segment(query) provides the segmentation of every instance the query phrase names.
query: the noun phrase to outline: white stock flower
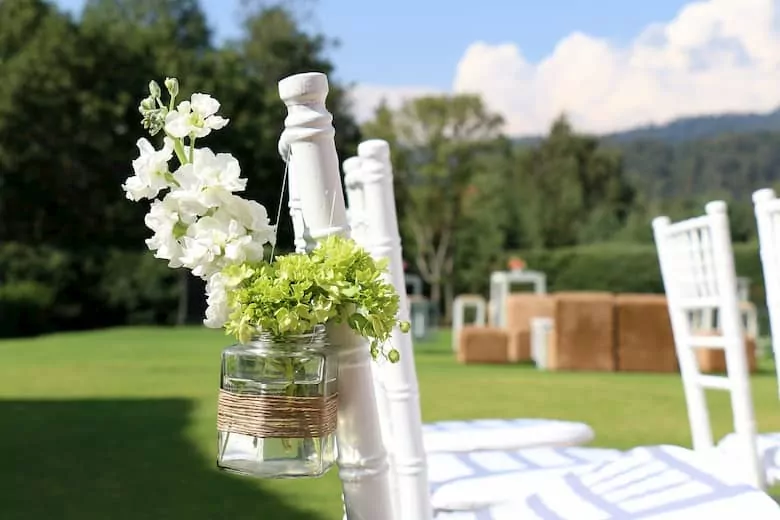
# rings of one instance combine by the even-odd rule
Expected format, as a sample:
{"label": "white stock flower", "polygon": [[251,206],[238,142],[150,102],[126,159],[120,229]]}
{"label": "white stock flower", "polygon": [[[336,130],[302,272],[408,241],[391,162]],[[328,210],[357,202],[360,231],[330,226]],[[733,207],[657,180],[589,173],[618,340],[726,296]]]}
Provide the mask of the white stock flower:
{"label": "white stock flower", "polygon": [[207,308],[205,312],[206,317],[203,322],[206,327],[213,328],[220,328],[228,321],[231,309],[228,304],[227,289],[225,277],[220,273],[215,273],[208,279],[206,288],[207,302]]}
{"label": "white stock flower", "polygon": [[179,190],[191,192],[204,207],[209,208],[219,207],[226,194],[244,190],[248,180],[241,178],[240,164],[231,154],[223,153],[214,154],[209,148],[195,149],[193,156],[193,162],[183,165],[172,175],[179,185]]}
{"label": "white stock flower", "polygon": [[146,138],[139,139],[136,144],[140,153],[139,157],[132,161],[134,176],[129,177],[122,186],[126,193],[127,198],[134,201],[138,201],[142,199],[156,197],[161,190],[169,187],[167,176],[170,175],[168,164],[173,155],[173,141],[166,137],[163,148],[158,152]]}
{"label": "white stock flower", "polygon": [[178,208],[174,201],[167,197],[161,201],[157,200],[152,203],[149,213],[145,217],[145,225],[155,233],[151,238],[146,240],[146,244],[149,249],[155,252],[155,257],[169,260],[169,268],[181,267],[180,257],[182,253],[181,246],[176,237],[176,230],[179,219]]}
{"label": "white stock flower", "polygon": [[205,137],[213,130],[221,129],[228,124],[229,120],[215,114],[220,109],[220,103],[208,94],[194,93],[189,101],[184,101],[179,104],[176,109],[167,115],[165,121],[165,131],[174,137],[183,138],[191,135],[197,138]]}
{"label": "white stock flower", "polygon": [[263,257],[263,244],[255,240],[243,225],[236,220],[226,211],[221,208],[212,216],[204,216],[188,227],[187,234],[183,238],[183,253],[181,259],[183,265],[191,270],[195,276],[208,277],[226,265],[259,260]]}
{"label": "white stock flower", "polygon": [[275,237],[275,231],[270,222],[266,208],[262,205],[255,201],[246,199],[232,194],[223,195],[222,202],[220,209],[229,213],[231,217],[243,225],[252,236],[254,241],[258,241],[261,244],[272,243]]}
{"label": "white stock flower", "polygon": [[179,218],[184,225],[189,225],[194,223],[200,217],[206,214],[211,208],[203,194],[200,192],[189,190],[174,189],[167,195],[165,199],[175,206],[179,214]]}

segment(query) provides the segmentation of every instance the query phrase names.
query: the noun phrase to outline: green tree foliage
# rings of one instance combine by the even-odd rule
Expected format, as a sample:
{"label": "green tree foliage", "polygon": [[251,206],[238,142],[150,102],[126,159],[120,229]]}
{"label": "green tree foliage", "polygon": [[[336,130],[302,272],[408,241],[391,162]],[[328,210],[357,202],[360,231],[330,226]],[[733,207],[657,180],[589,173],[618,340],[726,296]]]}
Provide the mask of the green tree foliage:
{"label": "green tree foliage", "polygon": [[517,211],[525,236],[526,244],[535,247],[556,247],[609,239],[623,227],[634,202],[635,192],[623,173],[622,160],[619,154],[601,146],[597,138],[576,133],[563,116],[555,121],[548,136],[533,148],[521,150],[515,166],[514,197],[521,203]]}
{"label": "green tree foliage", "polygon": [[[248,10],[242,38],[210,54],[204,61],[204,71],[198,83],[200,89],[212,92],[223,104],[222,113],[231,118],[230,125],[220,133],[209,137],[211,146],[218,149],[229,149],[239,160],[248,180],[246,195],[266,206],[275,215],[280,199],[284,169],[284,164],[277,152],[277,144],[286,114],[286,108],[279,98],[277,86],[279,80],[293,74],[314,71],[322,72],[332,77],[334,67],[325,55],[334,42],[321,35],[310,35],[302,30],[298,14],[278,5]],[[336,146],[340,157],[354,155],[360,136],[359,128],[352,118],[345,88],[331,80],[327,104],[328,110],[333,114],[336,131]],[[292,246],[292,225],[283,209],[279,232],[279,243],[284,249]],[[286,196],[282,202],[286,208]]]}
{"label": "green tree foliage", "polygon": [[763,132],[736,134],[727,134],[704,140],[672,144],[655,141],[637,141],[619,145],[625,158],[627,170],[634,181],[655,198],[677,198],[692,197],[717,190],[739,199],[749,200],[752,192],[756,189],[776,184],[780,175],[780,132]]}
{"label": "green tree foliage", "polygon": [[[102,265],[127,266],[133,262],[108,261],[112,258],[132,258],[130,253],[145,250],[143,240],[151,233],[143,226],[144,205],[127,202],[120,186],[131,172],[130,161],[137,155],[136,140],[143,135],[137,103],[146,95],[148,80],[176,76],[182,81],[182,98],[195,90],[211,93],[224,104],[222,112],[232,120],[226,131],[209,138],[208,146],[219,151],[231,151],[239,160],[249,180],[248,196],[266,205],[274,220],[282,188],[284,165],[276,149],[287,111],[277,93],[277,81],[287,74],[312,71],[326,72],[332,78],[328,107],[334,113],[340,154],[354,153],[360,133],[349,112],[345,89],[332,79],[333,67],[327,57],[332,41],[302,28],[299,14],[280,4],[246,10],[245,31],[238,40],[215,46],[198,0],[87,0],[81,19],[74,19],[44,0],[0,1],[0,159],[0,241],[34,246],[45,244],[69,253],[83,265],[73,265],[74,272],[94,273],[81,278],[86,293],[109,295],[114,309],[121,287],[140,288],[136,281],[119,272],[112,277],[103,270]],[[144,300],[139,294],[125,296],[125,302],[137,301],[116,310],[128,320],[159,319],[138,311]],[[283,250],[292,244],[288,213],[282,212],[279,242]],[[184,303],[199,300],[182,290],[180,309],[186,310]],[[93,325],[115,323],[114,318],[95,318]],[[178,285],[187,287],[184,275]],[[171,279],[164,279],[167,292]],[[34,292],[19,292],[26,298]]]}
{"label": "green tree foliage", "polygon": [[126,88],[102,88],[114,78],[113,86],[123,85],[116,77],[123,69],[122,55],[109,45],[94,47],[91,39],[83,38],[77,25],[46,3],[30,0],[0,3],[0,23],[15,26],[17,18],[25,31],[0,43],[0,54],[4,56],[0,68],[0,166],[0,239],[36,243],[44,242],[81,248],[97,241],[115,243],[124,237],[140,235],[124,228],[127,221],[119,216],[127,211],[121,201],[119,185],[124,173],[114,168],[114,158],[128,155],[133,145],[122,149],[115,146],[129,130],[126,117],[131,97]]}
{"label": "green tree foliage", "polygon": [[[385,106],[380,107],[374,120],[363,127],[366,137],[386,138],[393,146],[397,181],[406,188],[399,192],[403,200],[399,212],[407,246],[423,279],[431,285],[431,299],[437,306],[441,301],[444,290],[445,315],[449,316],[449,304],[454,291],[455,253],[458,234],[468,227],[470,216],[482,214],[479,203],[470,198],[479,193],[480,187],[474,183],[486,172],[485,158],[494,151],[502,123],[501,117],[490,112],[479,97],[468,95],[422,97],[408,101],[399,110],[392,112]],[[490,196],[495,196],[496,191],[492,188]]]}
{"label": "green tree foliage", "polygon": [[[332,77],[328,106],[333,115],[339,156],[352,156],[362,133],[351,116],[346,89],[336,81],[328,54],[337,41],[309,29],[306,12],[290,1],[246,0],[240,37],[233,41],[215,44],[198,0],[87,0],[81,19],[74,19],[46,0],[0,1],[0,241],[52,258],[68,258],[67,263],[19,263],[12,280],[6,272],[0,294],[7,316],[18,306],[30,328],[43,308],[53,308],[44,321],[57,328],[146,321],[173,322],[172,311],[161,312],[179,295],[179,322],[187,305],[203,304],[199,291],[180,291],[186,285],[160,262],[139,260],[148,231],[143,225],[144,205],[126,202],[120,185],[129,174],[137,140],[142,134],[137,106],[151,78],[180,77],[183,98],[196,90],[211,93],[224,104],[221,112],[232,121],[225,130],[207,138],[212,149],[231,151],[239,160],[249,181],[246,196],[264,204],[275,220],[285,166],[276,149],[286,110],[278,97],[277,81],[298,72],[321,71]],[[718,198],[728,201],[734,241],[754,240],[755,226],[750,195],[757,188],[780,186],[780,134],[777,130],[778,115],[698,118],[603,138],[580,134],[563,117],[554,123],[546,137],[513,143],[500,136],[501,120],[475,96],[432,96],[407,102],[396,111],[382,104],[364,128],[364,137],[387,139],[391,146],[398,211],[407,256],[430,286],[432,300],[448,304],[456,292],[484,290],[491,270],[504,267],[504,250],[534,250],[534,259],[556,262],[549,249],[617,241],[617,249],[652,243],[650,220],[661,213],[676,219],[702,214],[705,202]],[[279,232],[280,248],[291,247],[291,225],[283,206]],[[66,281],[41,272],[46,265],[70,273]],[[83,310],[98,307],[111,316],[95,320]]]}

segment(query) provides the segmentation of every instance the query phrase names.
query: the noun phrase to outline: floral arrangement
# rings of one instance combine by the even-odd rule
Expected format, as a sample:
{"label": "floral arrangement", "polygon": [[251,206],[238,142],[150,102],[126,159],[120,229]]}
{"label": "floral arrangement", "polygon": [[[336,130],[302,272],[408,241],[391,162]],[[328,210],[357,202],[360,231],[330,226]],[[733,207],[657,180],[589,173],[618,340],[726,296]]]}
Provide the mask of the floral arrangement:
{"label": "floral arrangement", "polygon": [[[155,233],[145,242],[156,257],[167,260],[170,268],[186,268],[207,282],[207,307],[204,325],[213,328],[222,328],[243,343],[260,331],[279,337],[305,333],[317,325],[331,321],[346,323],[359,334],[369,339],[373,358],[383,355],[393,362],[398,360],[398,351],[393,348],[386,352],[381,348],[397,324],[406,333],[410,324],[398,321],[399,298],[392,285],[383,280],[384,264],[376,261],[350,239],[334,236],[324,240],[309,254],[292,254],[264,260],[265,246],[274,244],[276,228],[270,223],[265,206],[235,194],[245,189],[247,180],[241,177],[240,163],[229,153],[215,153],[208,148],[196,148],[197,141],[226,126],[230,121],[217,114],[221,104],[208,94],[197,93],[175,105],[180,89],[176,78],[167,78],[164,83],[170,98],[166,104],[162,99],[162,89],[154,80],[149,84],[150,95],[139,106],[143,126],[152,137],[163,133],[162,148],[157,150],[147,138],[138,139],[139,157],[132,162],[133,174],[122,186],[129,200],[153,200],[144,224]],[[178,165],[171,167],[175,156]]]}

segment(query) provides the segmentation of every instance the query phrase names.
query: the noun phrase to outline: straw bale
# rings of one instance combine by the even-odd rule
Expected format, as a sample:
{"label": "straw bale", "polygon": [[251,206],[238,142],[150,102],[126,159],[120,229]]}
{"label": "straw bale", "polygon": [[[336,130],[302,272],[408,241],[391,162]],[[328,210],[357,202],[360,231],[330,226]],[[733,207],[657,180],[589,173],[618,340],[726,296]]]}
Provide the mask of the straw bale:
{"label": "straw bale", "polygon": [[633,371],[671,373],[679,372],[673,335],[666,297],[662,295],[648,294],[619,294],[615,298],[617,337],[616,342],[618,371]]}
{"label": "straw bale", "polygon": [[465,364],[476,363],[508,363],[508,336],[505,330],[491,327],[466,326],[460,331],[459,340],[459,347],[457,355],[458,361]]}
{"label": "straw bale", "polygon": [[[696,348],[696,356],[700,372],[705,373],[726,373],[726,364],[725,351],[722,349],[714,349]],[[749,370],[751,373],[757,371],[756,343],[754,339],[747,336],[745,338],[745,345]],[[718,332],[700,332],[696,335],[715,336]]]}
{"label": "straw bale", "polygon": [[549,332],[547,338],[546,363],[546,369],[553,371],[557,369],[558,365],[557,349],[556,348],[557,342],[557,338],[554,326]]}
{"label": "straw bale", "polygon": [[547,294],[523,293],[515,293],[508,296],[506,300],[506,328],[509,335],[509,358],[511,362],[527,361],[531,359],[530,331],[532,319],[536,317],[553,317],[554,309],[554,296]]}
{"label": "straw bale", "polygon": [[616,371],[614,297],[612,293],[599,292],[555,293],[554,305],[555,341],[548,362],[549,368],[553,370],[577,370]]}

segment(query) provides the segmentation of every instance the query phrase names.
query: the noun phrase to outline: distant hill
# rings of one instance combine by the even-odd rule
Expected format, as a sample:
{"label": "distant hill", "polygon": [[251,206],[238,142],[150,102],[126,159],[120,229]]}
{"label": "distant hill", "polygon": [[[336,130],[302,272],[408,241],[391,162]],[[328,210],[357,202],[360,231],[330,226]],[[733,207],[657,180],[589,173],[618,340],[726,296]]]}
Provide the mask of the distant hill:
{"label": "distant hill", "polygon": [[675,143],[705,139],[725,134],[735,134],[750,133],[760,131],[780,131],[780,108],[767,114],[729,114],[681,118],[664,125],[652,125],[633,129],[604,136],[605,140],[621,143],[638,140],[656,140],[671,143]]}
{"label": "distant hill", "polygon": [[[603,135],[605,141],[620,144],[642,140],[659,141],[672,144],[706,139],[726,134],[740,134],[761,131],[780,132],[780,108],[772,112],[765,114],[752,113],[738,114],[727,114],[681,118],[663,125],[650,125],[619,132]],[[523,137],[514,141],[520,145],[531,145],[539,141],[542,137]]]}

